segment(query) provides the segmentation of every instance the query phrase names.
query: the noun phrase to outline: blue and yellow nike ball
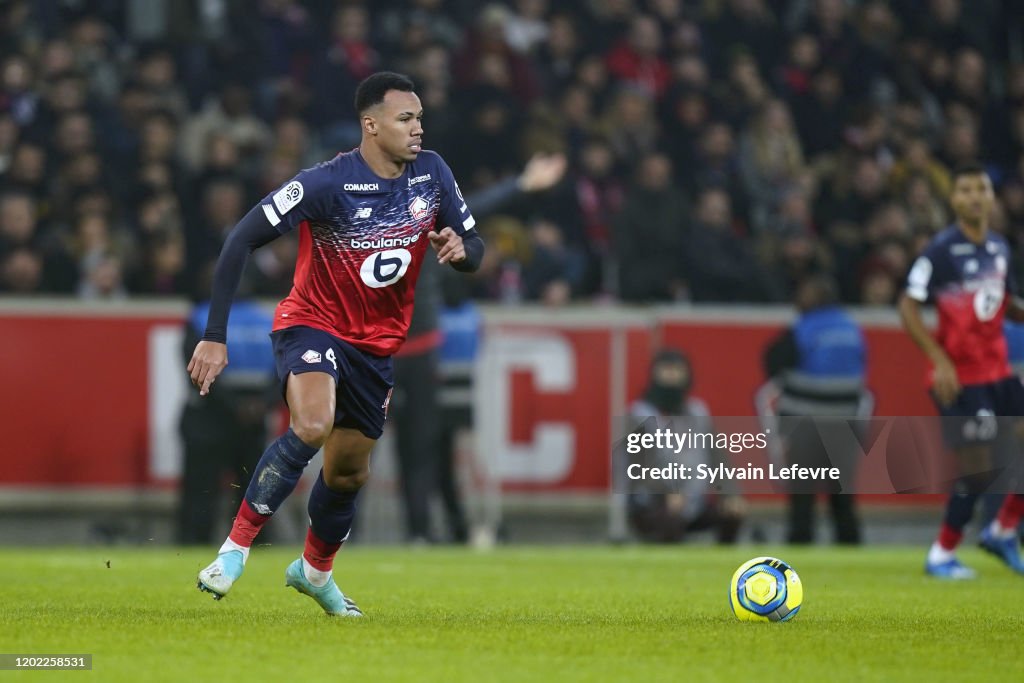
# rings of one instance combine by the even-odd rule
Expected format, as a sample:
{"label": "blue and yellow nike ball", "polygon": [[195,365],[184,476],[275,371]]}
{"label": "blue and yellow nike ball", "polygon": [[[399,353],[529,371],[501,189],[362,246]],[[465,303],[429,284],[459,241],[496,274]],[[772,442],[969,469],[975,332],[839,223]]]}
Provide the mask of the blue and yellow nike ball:
{"label": "blue and yellow nike ball", "polygon": [[730,589],[730,603],[735,616],[742,621],[789,621],[799,612],[803,598],[803,590],[800,578],[790,566],[781,560],[771,557],[757,557],[746,562],[737,569],[732,578]]}

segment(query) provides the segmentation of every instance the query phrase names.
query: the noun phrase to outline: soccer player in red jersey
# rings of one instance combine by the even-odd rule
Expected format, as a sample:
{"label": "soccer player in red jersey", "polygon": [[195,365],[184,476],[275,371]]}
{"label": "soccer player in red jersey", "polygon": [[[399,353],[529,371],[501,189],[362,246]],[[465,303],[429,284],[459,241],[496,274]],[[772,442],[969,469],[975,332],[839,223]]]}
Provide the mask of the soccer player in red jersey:
{"label": "soccer player in red jersey", "polygon": [[368,480],[370,453],[383,428],[393,383],[392,356],[404,342],[413,309],[414,287],[429,241],[441,263],[467,273],[478,269],[485,247],[474,229],[475,221],[447,165],[439,155],[422,148],[422,107],[409,78],[388,71],[369,76],[357,89],[355,106],[363,132],[360,147],[302,172],[256,205],[228,235],[217,264],[207,328],[187,368],[193,383],[205,396],[228,361],[225,335],[229,308],[249,253],[290,230],[299,230],[299,249],[292,291],[277,307],[271,334],[282,390],[290,411],[290,429],[267,448],[252,477],[228,537],[213,563],[198,573],[198,587],[221,599],[241,575],[255,536],[296,486],[305,466],[322,447],[324,464],[311,492],[308,508],[310,522],[303,554],[286,569],[286,584],[313,598],[330,615],[361,616],[354,602],[342,594],[332,577],[333,558],[351,530],[358,490]]}
{"label": "soccer player in red jersey", "polygon": [[[993,482],[992,443],[1009,423],[997,417],[1024,415],[1024,384],[1011,372],[1003,328],[1004,318],[1024,320],[1024,313],[1010,268],[1010,250],[1004,238],[988,229],[994,198],[991,180],[981,166],[967,166],[954,171],[951,204],[957,221],[936,236],[912,266],[899,308],[904,327],[932,363],[932,395],[943,417],[944,434],[955,450],[963,473],[949,500],[940,533],[930,549],[925,567],[927,574],[948,579],[973,579],[974,571],[961,564],[954,554],[979,497]],[[1024,565],[1020,558],[1016,530],[1024,510],[1024,495],[1009,494],[996,518],[981,532],[980,545],[1019,573],[1024,573]],[[922,322],[919,307],[927,301],[935,304],[939,319],[937,335],[933,337]]]}

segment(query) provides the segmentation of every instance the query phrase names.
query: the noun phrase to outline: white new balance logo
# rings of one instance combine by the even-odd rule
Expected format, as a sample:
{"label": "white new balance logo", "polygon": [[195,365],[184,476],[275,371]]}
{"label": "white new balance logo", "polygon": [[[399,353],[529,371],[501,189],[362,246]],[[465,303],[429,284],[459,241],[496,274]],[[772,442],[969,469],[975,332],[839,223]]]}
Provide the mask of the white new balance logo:
{"label": "white new balance logo", "polygon": [[355,218],[369,218],[372,213],[372,207],[363,207],[357,209],[355,213]]}

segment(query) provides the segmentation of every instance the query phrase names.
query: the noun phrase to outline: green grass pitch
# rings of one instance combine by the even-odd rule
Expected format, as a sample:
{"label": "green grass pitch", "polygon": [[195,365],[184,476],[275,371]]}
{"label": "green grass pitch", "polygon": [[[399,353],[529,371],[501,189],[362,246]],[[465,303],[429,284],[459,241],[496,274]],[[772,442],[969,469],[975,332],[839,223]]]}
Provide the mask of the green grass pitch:
{"label": "green grass pitch", "polygon": [[[852,549],[716,548],[694,546],[667,548],[622,547],[504,548],[488,553],[457,549],[345,548],[335,567],[340,586],[368,613],[365,619],[329,619],[310,599],[284,587],[283,571],[299,549],[257,548],[232,595],[218,603],[195,589],[195,573],[212,558],[211,549],[0,549],[0,653],[94,654],[93,672],[0,672],[0,678],[123,681],[677,681],[1024,681],[1024,580],[975,550],[965,550],[962,558],[982,574],[975,582],[948,584],[922,576],[923,548]],[[760,554],[781,556],[798,570],[807,591],[803,607],[792,623],[750,624],[736,621],[727,604],[728,581],[740,562]]]}

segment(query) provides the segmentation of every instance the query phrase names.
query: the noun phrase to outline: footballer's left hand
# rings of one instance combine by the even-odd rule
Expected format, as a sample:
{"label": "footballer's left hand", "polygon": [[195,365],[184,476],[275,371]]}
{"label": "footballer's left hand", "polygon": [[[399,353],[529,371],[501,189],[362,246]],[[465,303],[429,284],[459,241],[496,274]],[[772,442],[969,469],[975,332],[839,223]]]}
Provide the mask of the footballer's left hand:
{"label": "footballer's left hand", "polygon": [[440,264],[451,263],[457,263],[465,260],[466,254],[462,237],[455,232],[451,227],[445,227],[440,232],[430,231],[428,237],[438,256],[438,260]]}

